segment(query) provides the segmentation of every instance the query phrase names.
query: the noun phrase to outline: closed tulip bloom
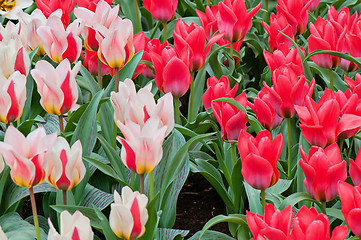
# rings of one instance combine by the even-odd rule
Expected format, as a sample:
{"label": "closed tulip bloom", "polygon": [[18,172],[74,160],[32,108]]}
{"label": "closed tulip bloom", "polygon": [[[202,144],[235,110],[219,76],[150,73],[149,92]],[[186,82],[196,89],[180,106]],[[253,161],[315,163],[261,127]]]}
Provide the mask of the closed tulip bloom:
{"label": "closed tulip bloom", "polygon": [[0,152],[7,165],[11,168],[10,174],[13,180],[17,185],[29,188],[33,187],[35,185],[40,184],[45,180],[44,161],[44,157],[46,152],[56,140],[56,133],[50,135],[46,135],[44,128],[40,127],[31,133],[26,137],[18,130],[12,126],[9,126],[5,134],[4,142],[0,142]]}
{"label": "closed tulip bloom", "polygon": [[255,240],[261,239],[276,240],[287,240],[290,234],[291,226],[293,217],[293,213],[292,208],[290,205],[281,211],[277,209],[271,204],[265,204],[264,216],[260,216],[259,214],[252,213],[248,211],[246,213],[247,223],[250,230]]}
{"label": "closed tulip bloom", "polygon": [[322,213],[318,213],[314,207],[310,208],[310,209],[303,205],[296,215],[293,224],[292,231],[291,235],[289,239],[294,240],[306,240],[310,239],[329,240],[344,240],[348,234],[348,230],[346,226],[338,226],[334,229],[332,233],[332,238],[330,235],[330,226],[328,216]]}
{"label": "closed tulip bloom", "polygon": [[18,19],[18,13],[23,11],[21,10],[28,7],[33,4],[33,0],[17,0],[12,1],[6,0],[8,1],[1,1],[0,4],[0,16],[1,14],[3,18],[14,19]]}
{"label": "closed tulip bloom", "polygon": [[156,74],[155,82],[158,88],[162,93],[166,93],[171,92],[174,98],[179,98],[185,94],[188,90],[192,79],[188,66],[187,61],[188,57],[186,55],[185,59],[181,59],[173,48],[168,46],[164,48],[160,54],[155,50],[150,50],[150,54],[152,61]]}
{"label": "closed tulip bloom", "polygon": [[[238,137],[241,130],[246,130],[247,128],[246,124],[247,124],[246,114],[242,111],[237,109],[236,107],[231,104],[225,102],[219,101],[212,101],[211,106],[214,114],[221,128],[221,136],[223,140],[237,140]],[[244,91],[243,93],[233,99],[238,102],[245,108],[247,108],[247,97]]]}
{"label": "closed tulip bloom", "polygon": [[359,186],[354,187],[349,184],[345,182],[339,182],[338,185],[338,191],[342,206],[342,210],[341,211],[349,228],[356,236],[360,238],[361,236],[361,227],[360,223],[361,213],[361,204],[360,200],[361,196],[361,187]]}
{"label": "closed tulip bloom", "polygon": [[96,11],[97,5],[98,7],[99,2],[104,1],[110,6],[111,6],[112,2],[112,0],[76,0],[76,4],[80,7],[88,9],[91,11]]}
{"label": "closed tulip bloom", "polygon": [[254,188],[263,190],[276,184],[279,179],[280,174],[277,168],[277,163],[281,153],[283,145],[283,138],[281,134],[278,135],[272,140],[270,132],[267,130],[263,130],[258,133],[256,137],[254,137],[242,129],[238,139],[238,148],[242,164],[242,174],[246,182]]}
{"label": "closed tulip bloom", "polygon": [[261,124],[263,127],[271,131],[273,129],[280,125],[283,119],[277,114],[276,113],[272,105],[270,100],[270,96],[267,88],[264,88],[260,91],[259,91],[256,98],[254,98],[254,104],[249,103],[248,105],[252,108],[255,113],[257,117],[257,119]]}
{"label": "closed tulip bloom", "polygon": [[128,186],[122,187],[122,193],[121,197],[115,189],[114,194],[114,201],[116,202],[111,204],[111,209],[109,219],[110,226],[117,237],[126,239],[127,240],[140,238],[144,234],[145,230],[145,225],[148,219],[148,212],[146,208],[148,200],[147,195],[141,194],[137,191],[133,192]]}
{"label": "closed tulip bloom", "polygon": [[330,6],[330,7],[327,13],[327,18],[329,22],[331,22],[334,27],[336,31],[337,36],[341,35],[345,28],[349,31],[350,31],[354,23],[358,16],[358,14],[356,11],[351,17],[350,10],[348,7],[344,7],[339,11],[336,10],[334,6]]}
{"label": "closed tulip bloom", "polygon": [[65,27],[68,26],[70,19],[70,14],[73,10],[74,9],[76,4],[76,0],[50,0],[52,1],[44,0],[35,0],[37,7],[43,12],[46,17],[48,17],[54,12],[58,9],[61,9],[62,11],[61,19],[62,23]]}
{"label": "closed tulip bloom", "polygon": [[294,35],[292,30],[292,26],[287,21],[286,17],[281,14],[271,14],[270,19],[270,23],[269,27],[263,20],[262,24],[269,36],[268,40],[271,51],[272,52],[276,50],[279,46],[279,45],[283,43],[290,47],[292,46],[292,42],[288,40],[285,36],[280,33],[280,31],[288,36],[292,39],[294,40]]}
{"label": "closed tulip bloom", "polygon": [[13,122],[17,120],[21,117],[25,103],[26,97],[26,76],[21,74],[17,71],[11,75],[8,79],[1,75],[0,76],[0,122],[7,124]]}
{"label": "closed tulip bloom", "polygon": [[60,213],[60,234],[57,232],[49,218],[48,221],[49,227],[50,227],[48,235],[48,240],[61,240],[65,239],[78,240],[94,240],[94,234],[92,230],[89,218],[83,215],[80,211],[76,210],[74,214],[72,215],[66,210]]}
{"label": "closed tulip bloom", "polygon": [[361,184],[361,151],[359,150],[355,159],[356,160],[349,159],[350,164],[349,169],[349,174],[355,186],[360,186]]}
{"label": "closed tulip bloom", "polygon": [[174,18],[178,3],[178,0],[144,0],[143,3],[144,8],[148,10],[151,14],[154,19],[164,22],[167,22]]}
{"label": "closed tulip bloom", "polygon": [[208,6],[206,6],[206,12],[204,13],[196,9],[196,12],[199,19],[203,28],[204,28],[206,34],[206,38],[209,42],[210,39],[213,35],[215,33],[218,31],[217,17],[218,11],[218,5],[214,5],[210,7]]}
{"label": "closed tulip bloom", "polygon": [[78,98],[78,89],[77,84],[75,78],[82,64],[79,61],[72,70],[69,62],[66,58],[58,65],[56,69],[48,62],[44,60],[42,60],[36,63],[35,68],[31,72],[34,79],[37,84],[37,88],[39,93],[41,97],[40,103],[42,106],[48,113],[58,115],[58,116],[68,112],[71,108],[75,105]]}
{"label": "closed tulip bloom", "polygon": [[234,87],[231,89],[229,80],[226,76],[222,75],[219,81],[215,76],[208,78],[207,83],[207,89],[203,95],[202,100],[203,100],[203,104],[205,108],[207,111],[211,108],[211,104],[213,100],[220,98],[226,97],[227,98],[234,98],[235,95],[238,89],[238,83],[236,83]]}
{"label": "closed tulip bloom", "polygon": [[125,138],[117,137],[117,140],[122,144],[121,157],[124,164],[132,171],[138,174],[142,174],[149,173],[157,166],[161,159],[163,155],[163,150],[162,146],[165,136],[167,128],[166,126],[162,126],[159,118],[155,117],[151,117],[145,122],[143,127],[131,121],[125,121],[125,125],[119,121],[117,121],[117,125],[123,134]]}
{"label": "closed tulip bloom", "polygon": [[83,178],[85,174],[86,169],[82,160],[82,146],[80,140],[76,141],[71,148],[66,140],[62,137],[58,137],[51,149],[49,149],[45,157],[46,159],[46,167],[47,181],[57,189],[64,190],[70,190],[80,182]]}
{"label": "closed tulip bloom", "polygon": [[308,193],[315,199],[320,202],[327,202],[332,200],[338,195],[337,186],[338,181],[344,181],[347,177],[346,161],[342,161],[340,151],[338,145],[334,143],[324,149],[316,146],[311,146],[308,158],[301,145],[300,150],[302,158],[298,161],[305,175],[304,183],[306,187]]}

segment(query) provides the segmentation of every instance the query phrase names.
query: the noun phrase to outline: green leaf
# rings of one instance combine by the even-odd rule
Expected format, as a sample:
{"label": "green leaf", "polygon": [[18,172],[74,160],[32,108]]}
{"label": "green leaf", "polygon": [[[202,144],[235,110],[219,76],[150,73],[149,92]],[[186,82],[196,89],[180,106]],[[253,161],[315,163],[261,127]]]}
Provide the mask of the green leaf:
{"label": "green leaf", "polygon": [[301,192],[296,192],[284,199],[280,206],[279,207],[280,210],[282,210],[288,206],[290,205],[293,206],[299,202],[302,201],[311,201],[315,203],[322,209],[322,204],[319,202],[313,199],[312,196],[307,193]]}
{"label": "green leaf", "polygon": [[104,214],[97,208],[94,205],[93,208],[97,216],[101,223],[101,226],[103,233],[105,236],[107,240],[116,240],[118,239],[116,235],[114,233],[111,228],[108,220]]}
{"label": "green leaf", "polygon": [[271,193],[280,194],[286,191],[291,185],[293,181],[294,180],[279,179],[277,183],[273,186],[269,188],[266,189],[266,192]]}
{"label": "green leaf", "polygon": [[80,204],[82,206],[89,207],[94,206],[101,210],[105,209],[108,206],[112,203],[114,199],[113,194],[110,194],[100,190],[96,188],[89,184],[87,184],[83,192],[83,195]]}
{"label": "green leaf", "polygon": [[[208,230],[204,232],[201,239],[204,240],[233,240],[236,238],[233,238],[223,233],[215,231],[209,230]],[[187,240],[196,240],[200,239],[200,235],[202,231],[199,231],[190,238]]]}
{"label": "green leaf", "polygon": [[260,199],[260,190],[255,189],[249,185],[245,180],[243,183],[245,187],[249,203],[250,207],[250,211],[254,213],[259,213],[257,214],[263,215],[263,211],[262,206]]}
{"label": "green leaf", "polygon": [[85,67],[82,65],[80,69],[80,72],[83,77],[87,82],[91,93],[94,95],[99,91],[101,90],[97,82]]}
{"label": "green leaf", "polygon": [[144,234],[139,240],[143,240],[154,239],[154,233],[157,228],[159,219],[157,212],[157,203],[159,199],[160,194],[158,192],[151,201],[147,204],[147,208],[149,217],[147,222],[145,226],[146,230]]}
{"label": "green leaf", "polygon": [[345,219],[340,209],[332,208],[326,208],[326,213],[328,216],[332,216],[333,217],[342,220],[340,221],[345,221]]}
{"label": "green leaf", "polygon": [[[310,62],[309,64],[311,69],[318,74],[319,74],[322,79],[326,84],[328,86],[330,86],[330,83],[329,76],[330,78],[329,69],[322,68],[317,65],[313,62]],[[333,78],[333,83],[335,88],[344,92],[348,89],[348,87],[344,80],[339,76],[340,75],[333,71],[332,70]]]}
{"label": "green leaf", "polygon": [[189,232],[189,230],[170,229],[164,228],[159,228],[158,231],[158,238],[156,239],[163,240],[168,240],[179,239],[183,239]]}

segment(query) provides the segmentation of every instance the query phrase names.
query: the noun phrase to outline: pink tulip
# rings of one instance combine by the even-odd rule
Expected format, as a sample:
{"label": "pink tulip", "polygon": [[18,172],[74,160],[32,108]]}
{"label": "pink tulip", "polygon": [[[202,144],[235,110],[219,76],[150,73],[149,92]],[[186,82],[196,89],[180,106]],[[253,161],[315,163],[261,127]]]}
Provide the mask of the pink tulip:
{"label": "pink tulip", "polygon": [[111,6],[112,2],[112,0],[76,0],[76,4],[80,7],[88,9],[91,11],[95,11],[99,3],[99,2],[104,1],[110,6]]}
{"label": "pink tulip", "polygon": [[49,149],[45,157],[46,161],[46,166],[45,170],[47,175],[47,181],[57,189],[64,190],[70,190],[78,184],[83,178],[85,174],[86,169],[82,160],[82,146],[80,140],[76,141],[71,148],[66,140],[62,137],[58,137],[51,149]]}
{"label": "pink tulip", "polygon": [[144,8],[148,10],[151,14],[154,19],[164,22],[167,22],[171,20],[175,15],[178,3],[178,0],[144,0],[143,3]]}
{"label": "pink tulip", "polygon": [[356,160],[349,159],[350,164],[349,169],[349,174],[355,186],[360,186],[361,184],[361,151],[359,150],[355,159]]}
{"label": "pink tulip", "polygon": [[208,5],[206,8],[206,12],[204,13],[196,9],[196,12],[199,19],[203,28],[204,28],[206,36],[206,39],[209,41],[215,32],[216,33],[218,30],[217,18],[218,12],[218,5],[214,5],[210,7]]}
{"label": "pink tulip", "polygon": [[279,179],[280,174],[277,168],[277,163],[281,153],[283,145],[283,138],[281,134],[277,135],[272,141],[270,132],[267,130],[262,130],[257,134],[256,138],[245,131],[241,130],[238,140],[238,148],[242,164],[242,174],[246,182],[254,188],[263,190],[276,184]]}
{"label": "pink tulip", "polygon": [[43,40],[43,46],[46,53],[52,60],[58,63],[65,59],[69,59],[70,63],[74,63],[79,57],[81,53],[82,47],[82,42],[79,37],[81,30],[80,20],[76,20],[73,22],[65,29],[58,15],[56,14],[50,16],[47,22],[46,26],[40,26],[37,31],[39,35]]}
{"label": "pink tulip", "polygon": [[346,226],[338,226],[333,230],[332,237],[330,235],[330,226],[328,216],[322,213],[319,214],[314,207],[310,208],[310,209],[303,205],[296,215],[294,220],[292,229],[292,233],[289,239],[292,240],[306,240],[310,239],[329,240],[345,240],[348,233],[348,230]]}
{"label": "pink tulip", "polygon": [[355,77],[355,80],[353,80],[350,78],[346,76],[345,77],[345,81],[348,85],[352,91],[352,92],[357,94],[360,99],[361,97],[361,76],[358,72]]}
{"label": "pink tulip", "polygon": [[339,11],[336,10],[334,6],[330,6],[330,7],[327,13],[327,18],[329,22],[333,25],[336,31],[336,35],[339,36],[341,35],[345,28],[349,31],[350,31],[358,15],[356,11],[351,17],[350,13],[350,9],[348,7],[344,7]]}
{"label": "pink tulip", "polygon": [[48,240],[58,240],[62,239],[81,240],[94,240],[94,234],[92,230],[89,218],[83,215],[80,211],[76,210],[72,216],[68,211],[61,212],[60,217],[60,234],[57,232],[49,218],[48,221],[49,227],[50,227],[48,235]]}
{"label": "pink tulip", "polygon": [[31,0],[16,0],[12,1],[2,1],[0,4],[0,16],[1,14],[3,18],[14,19],[18,19],[18,13],[23,11],[21,10],[25,8],[26,8],[33,4],[33,1]]}
{"label": "pink tulip", "polygon": [[40,184],[45,180],[44,159],[46,151],[52,146],[56,139],[56,133],[50,135],[46,135],[44,128],[41,127],[32,132],[26,137],[18,130],[12,126],[9,126],[5,134],[4,142],[0,142],[0,151],[7,165],[9,165],[11,169],[10,176],[11,174],[12,179],[17,185],[29,188],[33,187],[35,185]]}
{"label": "pink tulip", "polygon": [[148,200],[145,194],[141,194],[137,191],[133,192],[128,186],[122,187],[122,195],[121,197],[115,189],[114,194],[114,201],[116,202],[111,204],[111,209],[109,219],[110,226],[117,237],[126,239],[127,240],[140,238],[144,234],[145,230],[145,225],[148,219],[148,212],[146,208]]}
{"label": "pink tulip", "polygon": [[293,215],[292,207],[289,204],[285,209],[281,211],[277,209],[271,204],[266,204],[265,207],[264,216],[259,216],[261,215],[253,213],[246,211],[247,223],[254,238],[254,240],[264,239],[273,240],[287,240],[290,234]]}
{"label": "pink tulip", "polygon": [[[247,128],[246,124],[247,124],[246,114],[242,111],[237,109],[236,107],[231,104],[225,102],[219,101],[212,101],[211,106],[214,114],[221,128],[221,136],[223,140],[237,140],[241,130],[246,130]],[[239,102],[245,109],[247,106],[247,97],[244,91],[243,93],[233,99]]]}
{"label": "pink tulip", "polygon": [[311,3],[308,8],[308,10],[312,12],[316,10],[320,2],[320,0],[304,0],[304,4],[306,4],[310,1]]}
{"label": "pink tulip", "polygon": [[99,59],[105,64],[112,68],[120,68],[128,62],[133,56],[135,51],[133,43],[133,26],[131,21],[127,19],[122,20],[120,17],[116,17],[111,23],[108,29],[103,25],[98,24],[94,27],[97,32],[95,36],[99,44],[98,55]]}
{"label": "pink tulip", "polygon": [[315,146],[311,146],[309,153],[309,158],[303,150],[301,145],[300,150],[302,158],[298,161],[305,175],[304,183],[306,187],[308,193],[315,199],[320,202],[327,202],[332,200],[338,195],[337,186],[338,181],[344,181],[347,177],[346,161],[342,161],[340,151],[338,145],[335,143],[330,145],[324,149]]}
{"label": "pink tulip", "polygon": [[[92,75],[97,76],[98,74],[98,56],[97,52],[87,50],[86,48],[85,50],[85,55],[83,58],[83,64],[84,66]],[[110,74],[112,77],[114,74],[114,69],[113,69],[101,62],[101,75],[104,76],[108,74]]]}
{"label": "pink tulip", "polygon": [[360,200],[361,196],[361,187],[359,186],[354,187],[349,184],[345,182],[339,182],[338,186],[338,190],[342,206],[342,210],[341,211],[349,228],[356,236],[360,238],[361,236],[361,227],[360,223],[361,213],[361,204]]}
{"label": "pink tulip", "polygon": [[82,64],[79,61],[72,70],[69,62],[66,58],[58,65],[56,69],[48,62],[44,60],[42,60],[36,63],[35,68],[31,72],[34,79],[37,84],[38,91],[41,96],[40,104],[48,113],[57,115],[59,116],[63,114],[68,112],[75,104],[78,98],[78,89],[77,84],[75,78]]}
{"label": "pink tulip", "polygon": [[13,122],[17,120],[21,117],[25,103],[26,97],[26,76],[19,73],[19,71],[15,71],[7,80],[4,76],[0,75],[0,122],[7,123]]}
{"label": "pink tulip", "polygon": [[48,17],[54,12],[58,9],[61,9],[62,11],[61,21],[64,27],[68,26],[70,19],[70,14],[73,10],[74,9],[76,4],[76,0],[50,0],[52,1],[44,0],[35,0],[37,7],[43,12],[46,17]]}
{"label": "pink tulip", "polygon": [[217,14],[217,20],[219,32],[225,34],[225,39],[231,42],[235,42],[242,41],[252,25],[252,17],[258,12],[261,7],[261,4],[258,5],[253,9],[247,13],[246,6],[244,0],[225,0],[224,2],[222,1],[219,2],[218,7],[219,14]]}

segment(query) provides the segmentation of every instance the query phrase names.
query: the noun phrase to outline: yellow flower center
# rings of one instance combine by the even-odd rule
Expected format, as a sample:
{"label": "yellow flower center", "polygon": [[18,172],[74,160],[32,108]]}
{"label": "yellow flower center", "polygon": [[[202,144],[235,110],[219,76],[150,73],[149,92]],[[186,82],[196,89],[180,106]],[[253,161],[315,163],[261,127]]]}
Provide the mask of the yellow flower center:
{"label": "yellow flower center", "polygon": [[0,10],[4,11],[8,11],[12,10],[15,6],[16,4],[16,0],[0,0]]}

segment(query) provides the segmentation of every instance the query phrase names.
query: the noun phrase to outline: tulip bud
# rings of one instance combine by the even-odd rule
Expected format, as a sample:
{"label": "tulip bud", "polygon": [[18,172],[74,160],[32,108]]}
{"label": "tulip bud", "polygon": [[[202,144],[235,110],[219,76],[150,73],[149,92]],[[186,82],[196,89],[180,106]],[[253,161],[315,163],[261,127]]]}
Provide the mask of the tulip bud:
{"label": "tulip bud", "polygon": [[114,194],[114,201],[116,202],[111,204],[111,209],[109,219],[110,226],[117,237],[121,238],[125,238],[126,240],[135,239],[140,237],[144,234],[145,230],[145,225],[148,219],[148,213],[146,207],[148,199],[144,194],[141,194],[137,191],[133,192],[128,186],[122,187],[122,195],[121,197],[115,189]]}
{"label": "tulip bud", "polygon": [[171,20],[175,15],[178,3],[178,0],[144,0],[143,3],[144,8],[148,10],[151,14],[154,19],[164,22],[167,22]]}

